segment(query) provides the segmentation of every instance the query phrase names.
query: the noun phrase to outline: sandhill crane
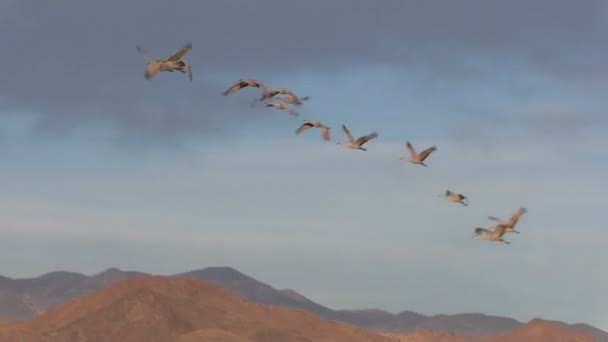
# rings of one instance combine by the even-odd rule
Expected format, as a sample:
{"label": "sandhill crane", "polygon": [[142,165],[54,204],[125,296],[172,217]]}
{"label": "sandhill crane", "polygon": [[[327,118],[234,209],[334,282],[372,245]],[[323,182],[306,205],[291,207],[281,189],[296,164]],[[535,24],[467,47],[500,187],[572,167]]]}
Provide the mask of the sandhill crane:
{"label": "sandhill crane", "polygon": [[506,227],[506,231],[508,232],[517,233],[521,233],[518,231],[514,229],[515,225],[517,224],[520,217],[527,212],[527,208],[521,207],[516,210],[516,212],[505,222],[493,216],[488,216],[489,219],[494,221],[498,223],[498,226],[502,226]]}
{"label": "sandhill crane", "polygon": [[294,116],[298,116],[298,113],[293,110],[282,103],[276,102],[266,102],[265,105],[265,107],[273,107],[280,110],[284,110],[288,112],[289,114]]}
{"label": "sandhill crane", "polygon": [[239,81],[238,81],[225,91],[222,94],[225,96],[240,90],[241,89],[247,87],[254,87],[259,88],[262,92],[262,94],[264,94],[266,90],[266,89],[262,83],[256,80],[248,79],[239,79]]}
{"label": "sandhill crane", "polygon": [[309,99],[311,97],[307,96],[300,98],[293,94],[294,93],[290,93],[283,97],[278,97],[277,99],[286,103],[293,104],[299,106],[305,101]]}
{"label": "sandhill crane", "polygon": [[[432,146],[426,149],[419,153],[418,154],[408,140],[406,144],[406,146],[410,155],[408,159],[411,163],[415,164],[419,164],[424,166],[427,167],[427,166],[424,162],[424,161],[433,151],[437,150],[437,146]],[[401,160],[405,159],[405,157],[402,157]]]}
{"label": "sandhill crane", "polygon": [[136,46],[137,51],[144,55],[144,57],[149,61],[144,75],[145,79],[149,80],[153,78],[158,71],[167,71],[171,72],[175,71],[179,71],[183,73],[187,73],[191,82],[192,80],[192,72],[191,65],[186,61],[181,59],[192,47],[192,43],[187,43],[165,60],[157,59],[149,54],[148,52],[139,46]]}
{"label": "sandhill crane", "polygon": [[467,197],[462,194],[453,192],[449,190],[446,190],[444,194],[445,197],[449,200],[453,202],[462,204],[462,205],[466,206],[468,205],[468,201]]}
{"label": "sandhill crane", "polygon": [[502,242],[506,244],[510,244],[510,242],[506,241],[502,238],[506,231],[506,227],[504,226],[497,225],[492,228],[491,229],[478,227],[474,228],[475,235],[473,235],[473,238],[478,237],[490,241],[497,241]]}
{"label": "sandhill crane", "polygon": [[322,136],[325,141],[329,141],[330,139],[330,131],[329,133],[330,128],[321,123],[321,122],[313,120],[304,120],[302,125],[296,130],[296,134],[299,134],[308,129],[315,127],[315,128],[319,128],[321,130]]}
{"label": "sandhill crane", "polygon": [[347,137],[347,139],[348,139],[346,143],[337,142],[336,145],[341,145],[345,147],[353,149],[357,149],[365,151],[368,151],[364,148],[360,146],[364,145],[367,142],[377,137],[379,135],[375,132],[373,132],[365,136],[360,137],[356,140],[354,140],[348,129],[347,129],[345,125],[341,125],[344,133]]}
{"label": "sandhill crane", "polygon": [[284,88],[275,88],[277,89],[272,89],[264,91],[261,98],[260,97],[260,101],[264,101],[266,99],[270,99],[279,94],[284,95],[290,94],[295,96],[295,95],[291,90]]}

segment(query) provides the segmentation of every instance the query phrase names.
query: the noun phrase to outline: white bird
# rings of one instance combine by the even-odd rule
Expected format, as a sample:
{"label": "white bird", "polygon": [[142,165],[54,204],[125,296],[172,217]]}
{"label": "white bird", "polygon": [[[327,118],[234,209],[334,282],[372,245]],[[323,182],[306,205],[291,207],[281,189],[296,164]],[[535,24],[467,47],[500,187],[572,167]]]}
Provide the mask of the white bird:
{"label": "white bird", "polygon": [[343,131],[347,138],[348,139],[346,143],[337,142],[336,145],[341,145],[345,147],[353,149],[357,149],[367,151],[366,149],[362,147],[365,143],[377,137],[378,135],[375,131],[367,135],[360,137],[355,141],[347,128],[343,124],[342,127]]}
{"label": "white bird", "polygon": [[190,80],[192,81],[192,69],[190,64],[186,61],[180,58],[187,53],[192,47],[192,43],[187,43],[165,60],[157,59],[149,54],[148,52],[139,46],[136,46],[137,51],[144,55],[144,57],[149,61],[144,75],[145,79],[149,80],[153,78],[158,71],[168,71],[170,72],[179,71],[183,73],[187,73]]}
{"label": "white bird", "polygon": [[521,216],[527,212],[527,208],[521,207],[516,210],[516,211],[506,222],[501,220],[496,217],[492,216],[488,216],[489,219],[494,221],[498,223],[498,226],[502,226],[506,227],[506,231],[509,232],[516,233],[520,233],[519,231],[515,230],[515,226],[518,222]]}
{"label": "white bird", "polygon": [[330,128],[321,123],[321,122],[313,120],[304,120],[302,125],[296,130],[296,134],[300,134],[304,131],[314,127],[320,129],[322,134],[322,136],[325,141],[329,141],[330,139],[330,131],[329,133]]}
{"label": "white bird", "polygon": [[280,110],[284,110],[288,112],[289,114],[294,116],[298,116],[298,113],[285,105],[283,103],[275,102],[266,102],[265,105],[265,107],[273,107]]}
{"label": "white bird", "polygon": [[445,197],[449,200],[453,202],[462,204],[462,205],[466,206],[468,205],[468,201],[467,197],[462,194],[453,192],[449,190],[446,190],[444,194]]}
{"label": "white bird", "polygon": [[[427,166],[424,162],[424,161],[433,151],[437,150],[437,146],[432,146],[426,149],[419,153],[418,154],[408,140],[406,143],[407,150],[409,151],[409,156],[408,161],[409,161],[414,164],[419,164],[424,166],[427,167]],[[401,160],[405,159],[405,157],[402,157]]]}
{"label": "white bird", "polygon": [[496,225],[492,229],[477,227],[474,230],[475,234],[472,238],[478,237],[490,241],[495,241],[502,242],[506,244],[510,244],[511,243],[503,239],[503,235],[505,234],[506,230],[505,226]]}

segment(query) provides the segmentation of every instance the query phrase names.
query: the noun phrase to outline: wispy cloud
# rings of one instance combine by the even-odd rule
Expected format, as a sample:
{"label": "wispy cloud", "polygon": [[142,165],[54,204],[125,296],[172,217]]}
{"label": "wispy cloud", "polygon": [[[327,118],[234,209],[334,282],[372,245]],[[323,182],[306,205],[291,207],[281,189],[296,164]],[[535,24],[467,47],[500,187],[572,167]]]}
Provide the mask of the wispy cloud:
{"label": "wispy cloud", "polygon": [[[566,82],[597,77],[606,71],[604,64],[608,51],[601,43],[605,30],[606,5],[600,0],[575,5],[566,1],[511,2],[502,5],[473,0],[455,4],[439,2],[388,1],[381,7],[365,1],[309,2],[304,5],[271,0],[258,5],[242,0],[212,3],[187,0],[174,7],[158,1],[120,3],[114,0],[92,4],[68,0],[49,6],[30,0],[5,3],[0,36],[5,38],[6,50],[20,52],[1,56],[2,74],[9,80],[0,90],[3,106],[0,111],[30,111],[39,114],[35,127],[38,134],[64,134],[75,129],[93,129],[87,124],[106,125],[117,132],[120,140],[147,144],[176,143],[188,138],[230,132],[233,123],[251,120],[251,114],[239,104],[217,95],[238,77],[254,77],[265,81],[299,72],[324,73],[386,65],[415,76],[418,86],[447,84],[451,86],[493,83],[499,69]],[[155,82],[145,82],[142,77],[146,61],[134,50],[137,43],[160,55],[167,55],[185,41],[193,41],[194,48],[186,57],[194,63],[195,81],[192,85],[181,75],[160,75]],[[170,31],[162,23],[171,23]],[[593,88],[603,84],[594,81]]]}

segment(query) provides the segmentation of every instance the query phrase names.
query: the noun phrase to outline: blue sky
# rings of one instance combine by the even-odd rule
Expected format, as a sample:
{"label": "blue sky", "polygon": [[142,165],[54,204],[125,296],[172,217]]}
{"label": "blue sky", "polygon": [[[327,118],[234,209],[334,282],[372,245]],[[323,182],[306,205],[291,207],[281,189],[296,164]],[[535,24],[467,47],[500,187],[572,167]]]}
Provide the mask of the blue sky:
{"label": "blue sky", "polygon": [[[111,266],[165,274],[216,265],[229,265],[279,288],[294,288],[314,300],[335,308],[376,307],[393,311],[412,310],[427,314],[473,312],[510,316],[524,321],[533,317],[590,323],[608,330],[608,275],[603,272],[608,238],[604,221],[607,162],[606,155],[608,52],[602,38],[608,27],[606,6],[604,2],[518,1],[495,5],[473,0],[450,6],[440,2],[388,1],[381,5],[366,1],[325,3],[264,1],[254,6],[240,0],[219,3],[184,1],[181,8],[149,7],[137,0],[124,5],[120,14],[113,10],[118,1],[84,3],[63,0],[54,8],[27,0],[6,3],[0,26],[8,50],[24,52],[0,57],[5,81],[0,87],[0,154],[4,160],[1,176],[0,273],[14,277],[32,276],[58,269],[94,273]],[[272,87],[285,87],[312,98],[301,107],[298,119],[272,109],[248,107],[258,91],[249,88],[225,98],[219,94],[240,77],[253,77]],[[194,80],[191,84],[183,74],[159,74],[152,82],[142,79],[146,61],[134,50],[137,43],[156,55],[167,55],[187,40],[194,44],[186,59],[193,63]],[[506,218],[521,205],[529,208],[507,245],[471,239],[473,227],[488,225],[488,214]],[[367,144],[368,152],[350,150],[332,143],[343,138],[341,123],[357,137],[377,130],[379,138]],[[401,161],[407,139],[419,149],[435,144],[439,149],[428,158],[428,169]],[[293,132],[305,118],[320,120],[332,128],[332,142],[322,141],[314,129],[297,136]],[[449,189],[467,194],[471,205],[464,208],[437,196]]]}

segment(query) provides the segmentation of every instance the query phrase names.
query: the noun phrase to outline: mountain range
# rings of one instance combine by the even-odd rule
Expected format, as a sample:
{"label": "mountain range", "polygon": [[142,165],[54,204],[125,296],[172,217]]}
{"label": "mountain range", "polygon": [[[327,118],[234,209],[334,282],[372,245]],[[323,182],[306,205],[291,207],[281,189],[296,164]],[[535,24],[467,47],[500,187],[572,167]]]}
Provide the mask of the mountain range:
{"label": "mountain range", "polygon": [[[473,337],[499,335],[527,325],[511,318],[472,313],[428,316],[409,311],[404,311],[396,314],[376,309],[350,310],[335,310],[314,302],[294,290],[289,289],[279,290],[229,267],[210,267],[202,269],[173,275],[170,278],[192,278],[214,283],[239,295],[255,303],[306,310],[328,319],[340,321],[367,329],[397,334],[409,332],[431,331],[435,334],[439,333]],[[79,273],[61,271],[49,273],[35,278],[23,279],[14,279],[0,276],[0,317],[11,319],[22,318],[30,318],[44,313],[71,300],[128,278],[145,276],[143,272],[123,271],[113,267],[90,277]],[[554,323],[582,332],[594,337],[599,341],[608,341],[608,333],[586,324],[569,324],[558,322]]]}

